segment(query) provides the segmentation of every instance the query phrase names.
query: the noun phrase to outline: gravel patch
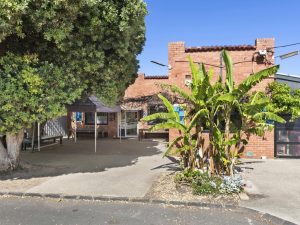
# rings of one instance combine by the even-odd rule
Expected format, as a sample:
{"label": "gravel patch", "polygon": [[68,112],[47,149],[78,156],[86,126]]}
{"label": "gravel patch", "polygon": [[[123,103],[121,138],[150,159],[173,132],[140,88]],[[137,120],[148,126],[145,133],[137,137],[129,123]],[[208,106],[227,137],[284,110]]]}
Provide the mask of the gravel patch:
{"label": "gravel patch", "polygon": [[202,196],[198,195],[194,195],[191,187],[186,185],[180,185],[175,182],[175,174],[173,171],[172,173],[168,172],[164,172],[156,179],[149,191],[146,195],[147,198],[155,199],[159,199],[167,201],[197,201],[205,203],[218,204],[226,204],[237,205],[240,200],[238,194],[226,195],[222,195],[216,196],[208,195]]}

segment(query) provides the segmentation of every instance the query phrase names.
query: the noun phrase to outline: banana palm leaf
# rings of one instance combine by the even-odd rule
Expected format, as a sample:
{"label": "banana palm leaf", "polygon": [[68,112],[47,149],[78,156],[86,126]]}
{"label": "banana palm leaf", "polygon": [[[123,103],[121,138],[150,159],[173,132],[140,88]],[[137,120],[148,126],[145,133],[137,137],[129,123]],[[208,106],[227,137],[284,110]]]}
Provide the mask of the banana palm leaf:
{"label": "banana palm leaf", "polygon": [[152,121],[158,119],[168,120],[169,119],[177,119],[170,113],[156,113],[154,114],[153,114],[146,116],[141,119],[141,121]]}
{"label": "banana palm leaf", "polygon": [[237,98],[231,93],[227,93],[225,94],[224,94],[217,98],[217,102],[218,101],[224,102],[231,103]]}
{"label": "banana palm leaf", "polygon": [[226,50],[224,50],[223,49],[222,54],[226,69],[226,83],[230,93],[231,92],[232,92],[234,86],[233,81],[233,66],[231,58]]}
{"label": "banana palm leaf", "polygon": [[178,122],[180,120],[179,116],[177,112],[175,112],[174,108],[170,101],[162,95],[160,94],[158,94],[158,96],[162,101],[170,114],[174,116],[174,119],[175,117]]}
{"label": "banana palm leaf", "polygon": [[238,92],[240,96],[245,94],[253,87],[264,79],[269,77],[277,72],[279,68],[279,65],[278,65],[260,71],[256,73],[251,75],[247,78],[241,83],[238,86],[236,90],[237,94]]}
{"label": "banana palm leaf", "polygon": [[157,124],[153,125],[150,129],[150,131],[156,131],[162,129],[170,129],[174,128],[180,130],[181,132],[185,132],[186,131],[186,127],[182,124],[179,122],[171,120]]}
{"label": "banana palm leaf", "polygon": [[204,116],[202,115],[208,116],[209,112],[207,109],[202,109],[198,111],[192,119],[189,124],[186,131],[187,133],[191,131],[191,130],[195,125],[199,118],[199,117]]}
{"label": "banana palm leaf", "polygon": [[191,102],[195,102],[196,100],[191,94],[186,92],[181,88],[175,85],[164,84],[160,85],[164,88],[166,88],[179,95],[183,98]]}
{"label": "banana palm leaf", "polygon": [[283,118],[279,116],[274,113],[270,112],[262,112],[255,114],[253,117],[253,119],[258,120],[272,120],[280,123],[284,123],[286,122]]}
{"label": "banana palm leaf", "polygon": [[182,136],[178,136],[180,137],[175,138],[169,145],[167,149],[163,155],[164,158],[166,156],[169,155],[170,152],[174,146],[175,145],[184,138]]}

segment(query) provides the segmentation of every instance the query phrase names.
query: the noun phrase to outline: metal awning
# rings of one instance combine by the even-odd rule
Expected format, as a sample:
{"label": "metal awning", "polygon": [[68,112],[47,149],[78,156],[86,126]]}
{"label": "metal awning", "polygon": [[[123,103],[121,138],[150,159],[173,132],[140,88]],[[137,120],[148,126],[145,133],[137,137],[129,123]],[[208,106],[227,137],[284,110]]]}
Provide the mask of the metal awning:
{"label": "metal awning", "polygon": [[[98,112],[109,113],[116,113],[121,111],[121,107],[120,106],[116,106],[110,107],[104,105],[96,96],[92,95],[93,96],[87,96],[77,100],[72,104],[67,106],[68,113],[69,112],[94,112],[94,118],[95,125],[94,123],[95,129],[95,141],[94,139],[95,145],[95,152],[97,152],[97,114]],[[75,137],[74,139],[76,143],[76,131],[77,133],[76,120],[75,122]]]}
{"label": "metal awning", "polygon": [[105,104],[95,96],[93,95],[91,96],[82,98],[77,100],[72,104],[67,106],[67,110],[70,112],[99,112],[112,113],[119,112],[121,111],[121,107],[117,105],[112,107],[105,106]]}

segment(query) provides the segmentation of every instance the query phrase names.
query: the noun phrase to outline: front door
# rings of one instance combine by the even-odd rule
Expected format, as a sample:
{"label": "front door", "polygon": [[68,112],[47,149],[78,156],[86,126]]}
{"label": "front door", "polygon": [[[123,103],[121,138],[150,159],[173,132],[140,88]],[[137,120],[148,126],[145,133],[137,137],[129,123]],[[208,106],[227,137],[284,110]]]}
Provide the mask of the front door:
{"label": "front door", "polygon": [[121,114],[121,136],[130,137],[136,137],[138,134],[138,111],[122,111]]}

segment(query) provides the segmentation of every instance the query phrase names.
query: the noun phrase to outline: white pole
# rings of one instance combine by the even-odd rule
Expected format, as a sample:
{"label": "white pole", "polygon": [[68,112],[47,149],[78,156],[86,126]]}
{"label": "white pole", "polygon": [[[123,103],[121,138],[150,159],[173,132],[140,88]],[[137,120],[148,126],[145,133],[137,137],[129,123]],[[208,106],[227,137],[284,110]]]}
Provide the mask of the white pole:
{"label": "white pole", "polygon": [[95,121],[95,154],[97,151],[97,112],[95,112],[95,117],[94,115],[95,119],[94,118]]}
{"label": "white pole", "polygon": [[34,146],[35,142],[34,144],[35,140],[35,123],[34,121],[33,127],[32,140],[32,151],[34,151]]}
{"label": "white pole", "polygon": [[118,113],[119,117],[118,115],[119,121],[119,138],[120,144],[122,139],[121,136],[121,113]]}
{"label": "white pole", "polygon": [[119,125],[119,138],[121,144],[121,125]]}
{"label": "white pole", "polygon": [[40,124],[38,121],[38,151],[40,151]]}
{"label": "white pole", "polygon": [[[77,126],[76,115],[76,111],[75,113],[75,117],[74,124],[75,122],[74,127],[74,134],[75,132],[74,136],[74,140],[76,144],[77,140]],[[73,119],[74,114],[72,114],[72,123],[73,121],[74,117]]]}

